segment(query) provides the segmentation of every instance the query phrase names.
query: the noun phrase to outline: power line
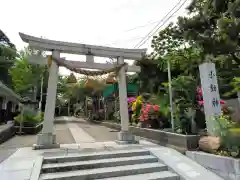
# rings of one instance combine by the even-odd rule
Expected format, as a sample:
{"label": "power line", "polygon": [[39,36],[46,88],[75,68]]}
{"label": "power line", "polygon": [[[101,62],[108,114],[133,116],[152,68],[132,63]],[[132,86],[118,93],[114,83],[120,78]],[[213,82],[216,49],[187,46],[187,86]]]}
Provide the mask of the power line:
{"label": "power line", "polygon": [[133,31],[137,29],[146,27],[154,24],[162,22],[162,20],[163,19],[159,20],[147,23],[143,25],[136,26],[130,29],[125,30],[124,32],[128,32]]}
{"label": "power line", "polygon": [[[150,36],[155,29],[157,28],[157,30],[165,24],[166,22],[165,18],[167,18],[170,13],[180,4],[182,0],[179,0],[177,4],[164,16],[161,20],[148,34],[137,44],[136,44],[134,48],[138,48],[150,38],[152,36]],[[164,22],[159,28],[158,26],[164,21]],[[181,8],[177,9],[177,12],[179,9]],[[167,19],[167,20],[168,21],[170,18]],[[173,15],[175,12],[172,14]]]}
{"label": "power line", "polygon": [[134,37],[127,39],[124,40],[120,39],[113,41],[110,43],[107,44],[112,44],[113,45],[125,42],[129,42],[137,40],[144,38],[143,36],[138,36]]}
{"label": "power line", "polygon": [[[149,40],[149,38],[153,35],[163,26],[167,23],[169,19],[173,17],[174,15],[175,14],[180,10],[187,1],[187,0],[184,1],[178,8],[178,9],[173,12],[171,16],[170,16],[164,21],[165,18],[180,4],[182,0],[181,0],[168,12],[162,19],[148,34],[137,44],[136,44],[134,48],[138,48],[142,46],[144,43],[145,45],[145,42]],[[163,22],[163,24],[160,23]],[[161,25],[160,26],[160,27],[157,26]]]}
{"label": "power line", "polygon": [[124,32],[127,32],[135,30],[141,28],[149,26],[160,22],[161,21],[163,20],[157,20],[159,21],[150,22],[143,25],[137,26],[133,28],[125,30]]}

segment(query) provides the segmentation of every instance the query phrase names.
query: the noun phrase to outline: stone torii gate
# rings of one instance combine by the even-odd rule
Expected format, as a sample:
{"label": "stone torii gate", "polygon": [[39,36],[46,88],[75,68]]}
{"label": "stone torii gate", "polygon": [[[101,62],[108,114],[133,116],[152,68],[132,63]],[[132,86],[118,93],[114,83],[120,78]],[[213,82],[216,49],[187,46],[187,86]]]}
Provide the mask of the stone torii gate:
{"label": "stone torii gate", "polygon": [[[94,62],[94,56],[112,58],[116,58],[119,68],[117,72],[118,76],[119,89],[120,105],[121,127],[121,131],[119,132],[118,139],[119,142],[128,143],[135,143],[136,141],[135,137],[129,132],[129,120],[127,100],[126,79],[125,73],[126,69],[123,65],[124,63],[124,59],[137,60],[141,60],[146,53],[146,49],[127,49],[97,46],[83,44],[64,42],[52,40],[44,39],[27,35],[22,33],[19,33],[23,41],[29,44],[29,46],[35,49],[39,50],[52,51],[52,58],[53,60],[50,67],[49,74],[46,105],[45,109],[43,127],[42,133],[38,137],[37,143],[34,147],[37,149],[44,148],[55,148],[60,146],[56,142],[56,137],[54,133],[54,120],[55,106],[57,86],[59,65],[63,63],[67,66],[70,66],[76,68],[81,68],[94,69],[105,70],[110,69],[116,67],[116,65],[110,64],[103,64]],[[60,53],[69,53],[73,54],[86,55],[86,62],[70,61],[60,58]],[[136,66],[128,66],[128,71],[133,72],[140,72],[140,67]]]}

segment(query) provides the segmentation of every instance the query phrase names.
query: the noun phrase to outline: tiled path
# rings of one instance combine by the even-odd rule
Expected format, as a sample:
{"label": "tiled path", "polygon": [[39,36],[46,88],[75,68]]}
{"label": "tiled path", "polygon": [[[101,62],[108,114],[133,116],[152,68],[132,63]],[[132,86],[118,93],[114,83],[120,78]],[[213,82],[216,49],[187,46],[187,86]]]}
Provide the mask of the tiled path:
{"label": "tiled path", "polygon": [[33,172],[34,168],[37,164],[37,157],[43,153],[46,155],[52,155],[52,153],[55,155],[59,153],[66,153],[66,148],[68,153],[74,150],[74,152],[83,151],[87,149],[87,151],[99,149],[99,150],[103,149],[107,146],[115,146],[115,142],[108,142],[106,141],[116,140],[117,136],[117,132],[102,126],[94,124],[90,124],[82,119],[77,119],[73,117],[63,117],[57,119],[66,121],[68,123],[60,123],[55,124],[55,129],[57,140],[57,142],[61,144],[61,148],[59,150],[35,151],[32,150],[32,145],[36,143],[37,135],[16,136],[4,143],[0,145],[0,168],[1,180],[29,180]]}
{"label": "tiled path", "polygon": [[[117,138],[117,132],[113,130],[107,128],[96,124],[90,124],[85,121],[85,120],[72,117],[61,117],[56,120],[63,120],[70,123],[68,123],[64,124],[60,123],[55,124],[55,131],[57,139],[57,142],[61,144],[71,144],[75,143],[77,144],[82,143],[99,142],[116,140]],[[20,148],[25,147],[32,147],[32,145],[36,143],[37,139],[37,135],[27,135],[19,136],[17,135],[2,144],[0,144],[0,163],[10,156]]]}
{"label": "tiled path", "polygon": [[[26,135],[20,136],[16,135],[7,141],[1,144],[0,145],[0,162],[1,162],[7,158],[19,148],[26,147],[32,147],[32,145],[36,143],[37,137],[37,135]],[[65,124],[56,124],[55,126],[55,130],[57,137],[57,142],[59,142],[61,144],[68,144],[75,143],[75,141],[67,125]]]}

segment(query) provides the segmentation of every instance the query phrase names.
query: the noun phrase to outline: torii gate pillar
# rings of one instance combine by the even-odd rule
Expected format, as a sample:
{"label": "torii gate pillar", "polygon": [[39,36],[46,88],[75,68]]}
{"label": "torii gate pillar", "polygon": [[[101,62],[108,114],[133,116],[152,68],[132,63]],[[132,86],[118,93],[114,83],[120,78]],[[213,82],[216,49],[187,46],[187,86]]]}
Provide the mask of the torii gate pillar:
{"label": "torii gate pillar", "polygon": [[[121,126],[121,130],[118,135],[118,140],[117,142],[125,144],[128,143],[137,143],[137,142],[134,135],[132,135],[129,131],[129,117],[128,110],[127,95],[126,76],[125,71],[126,73],[126,71],[125,67],[123,67],[119,70],[118,75],[119,92],[120,110]],[[118,57],[118,64],[123,64],[124,62],[124,58],[122,57]]]}
{"label": "torii gate pillar", "polygon": [[[42,133],[38,135],[37,144],[33,145],[34,149],[43,149],[58,148],[61,146],[60,145],[56,143],[56,136],[54,133],[54,120],[55,108],[57,89],[58,76],[59,66],[53,61],[49,63],[49,75],[47,93],[46,105],[45,108],[43,126]],[[60,58],[60,52],[58,51],[53,51],[52,56],[56,58]]]}

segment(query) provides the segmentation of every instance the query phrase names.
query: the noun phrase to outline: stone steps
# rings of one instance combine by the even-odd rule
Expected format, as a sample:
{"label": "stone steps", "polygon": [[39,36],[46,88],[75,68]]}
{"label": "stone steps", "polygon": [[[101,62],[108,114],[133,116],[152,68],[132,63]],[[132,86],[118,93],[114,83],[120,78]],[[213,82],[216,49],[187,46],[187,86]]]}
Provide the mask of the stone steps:
{"label": "stone steps", "polygon": [[148,155],[149,156],[142,156],[126,157],[118,158],[104,159],[96,160],[82,161],[70,162],[64,163],[44,164],[42,167],[42,172],[47,173],[55,172],[59,172],[75,170],[90,169],[94,168],[109,167],[121,166],[128,165],[140,164],[147,163],[158,162],[158,160],[156,157]]}
{"label": "stone steps", "polygon": [[107,179],[127,179],[137,179],[141,180],[142,179],[147,180],[145,179],[174,180],[179,180],[179,176],[176,174],[169,171],[168,170],[167,166],[159,162],[155,156],[151,155],[149,151],[141,149],[135,149],[133,150],[119,150],[100,152],[90,153],[86,154],[72,155],[53,157],[45,157],[43,163],[40,178],[40,180],[74,180]]}
{"label": "stone steps", "polygon": [[159,172],[149,173],[133,175],[119,177],[105,178],[101,180],[136,180],[134,179],[141,180],[179,180],[179,176],[175,173],[173,173],[169,171],[163,171]]}
{"label": "stone steps", "polygon": [[71,162],[78,161],[82,161],[93,160],[111,158],[119,157],[124,157],[139,156],[150,155],[150,152],[146,150],[140,149],[129,149],[127,150],[122,150],[110,151],[106,151],[91,153],[86,153],[75,155],[62,156],[52,157],[46,157],[45,156],[43,164],[56,163]]}

